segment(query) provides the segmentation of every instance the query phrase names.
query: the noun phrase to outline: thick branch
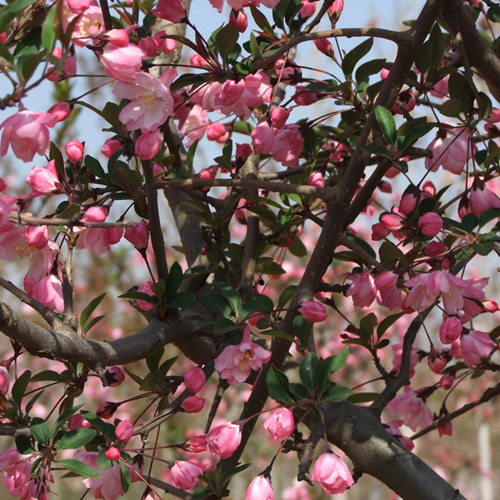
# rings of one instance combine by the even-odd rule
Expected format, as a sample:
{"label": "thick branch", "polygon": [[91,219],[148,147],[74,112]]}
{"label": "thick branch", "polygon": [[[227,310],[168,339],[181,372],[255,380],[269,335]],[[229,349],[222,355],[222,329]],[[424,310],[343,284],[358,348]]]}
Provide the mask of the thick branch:
{"label": "thick branch", "polygon": [[345,401],[341,403],[324,403],[321,408],[325,418],[328,440],[343,450],[351,459],[356,467],[378,479],[405,500],[466,500],[463,496],[424,462],[406,448],[386,431],[379,420],[369,409]]}

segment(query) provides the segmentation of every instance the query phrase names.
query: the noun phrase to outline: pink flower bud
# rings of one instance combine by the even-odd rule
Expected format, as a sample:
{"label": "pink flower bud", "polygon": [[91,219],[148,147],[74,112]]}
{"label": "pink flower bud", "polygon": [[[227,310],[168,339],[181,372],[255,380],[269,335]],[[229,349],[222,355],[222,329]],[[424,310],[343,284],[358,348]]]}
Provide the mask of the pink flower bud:
{"label": "pink flower bud", "polygon": [[215,141],[222,144],[226,142],[229,138],[230,134],[226,129],[224,125],[220,122],[211,122],[207,127],[207,138],[212,141]]}
{"label": "pink flower bud", "polygon": [[42,249],[46,247],[48,243],[49,239],[49,234],[47,226],[29,226],[27,229],[25,234],[29,247],[33,248]]}
{"label": "pink flower bud", "polygon": [[413,94],[411,89],[407,89],[407,90],[400,92],[398,97],[392,106],[391,111],[397,114],[404,114],[404,111],[410,112],[414,109],[416,104],[416,100]]}
{"label": "pink flower bud", "polygon": [[165,54],[169,54],[174,51],[177,45],[177,42],[171,38],[165,37],[166,33],[165,31],[161,31],[154,34],[153,38],[158,44],[158,50]]}
{"label": "pink flower bud", "polygon": [[65,146],[65,150],[69,160],[73,163],[77,163],[82,161],[84,157],[84,147],[82,143],[75,139],[73,139]]}
{"label": "pink flower bud", "polygon": [[388,231],[392,232],[399,231],[404,228],[403,219],[400,215],[393,213],[384,213],[380,218],[381,223],[383,224]]}
{"label": "pink flower bud", "polygon": [[141,160],[148,160],[153,158],[159,151],[161,147],[163,141],[163,137],[159,130],[155,130],[141,135],[135,142],[135,154],[141,158]]}
{"label": "pink flower bud", "polygon": [[405,195],[401,198],[401,201],[399,207],[399,212],[406,215],[410,213],[415,209],[417,200],[414,194],[410,193]]}
{"label": "pink flower bud", "polygon": [[104,144],[102,150],[101,148],[101,152],[105,157],[109,158],[115,153],[123,148],[122,144],[118,140],[112,139],[107,139]]}
{"label": "pink flower bud", "polygon": [[424,196],[427,195],[427,197],[434,197],[436,193],[436,189],[434,185],[431,181],[425,181],[422,186],[422,189]]}
{"label": "pink flower bud", "polygon": [[342,12],[344,5],[344,0],[334,0],[330,7],[328,9],[328,16],[330,17],[331,25],[332,29],[334,29],[339,18]]}
{"label": "pink flower bud", "polygon": [[91,3],[91,0],[65,0],[65,3],[72,12],[76,14],[81,14],[86,10],[88,9]]}
{"label": "pink flower bud", "polygon": [[194,394],[198,393],[204,386],[206,381],[206,377],[202,369],[198,367],[194,367],[186,371],[183,375],[184,382],[188,390]]}
{"label": "pink flower bud", "polygon": [[150,37],[147,37],[140,40],[138,46],[145,52],[148,57],[154,57],[156,54],[158,50],[158,43],[154,38]]}
{"label": "pink flower bud", "polygon": [[437,374],[441,374],[448,362],[447,357],[449,358],[448,350],[443,351],[439,351],[432,349],[428,357],[428,364],[432,371]]}
{"label": "pink flower bud", "polygon": [[171,478],[173,485],[184,490],[193,489],[198,481],[199,476],[203,474],[204,468],[197,463],[189,461],[176,461],[171,470]]}
{"label": "pink flower bud", "polygon": [[47,112],[56,116],[58,122],[64,121],[71,114],[72,110],[72,108],[68,103],[64,102],[59,102],[52,106]]}
{"label": "pink flower bud", "polygon": [[108,368],[105,373],[105,377],[110,387],[116,387],[120,385],[124,381],[125,377],[125,376],[122,371],[118,366],[115,366]]}
{"label": "pink flower bud", "polygon": [[198,54],[193,54],[189,57],[191,65],[197,67],[209,67],[209,65],[205,59],[201,56]]}
{"label": "pink flower bud", "polygon": [[383,68],[380,72],[380,76],[382,80],[386,79],[388,76],[390,72],[390,70],[386,68]]}
{"label": "pink flower bud", "polygon": [[314,301],[306,301],[301,304],[299,308],[300,314],[308,321],[312,323],[325,321],[328,317],[324,305],[318,302]]}
{"label": "pink flower bud", "polygon": [[314,466],[311,479],[320,483],[321,488],[328,494],[341,494],[345,492],[345,490],[354,484],[353,479],[345,463],[334,453],[325,453],[319,457]]}
{"label": "pink flower bud", "polygon": [[[149,310],[154,309],[154,305],[150,303],[145,301],[146,300],[137,299],[136,302],[137,307],[138,307],[143,310]],[[148,282],[143,285],[136,290],[141,293],[145,293],[151,296],[154,296],[154,294],[152,290],[151,291],[151,286],[152,282]]]}
{"label": "pink flower bud", "polygon": [[207,436],[207,442],[209,450],[214,454],[219,456],[222,459],[229,458],[239,446],[241,441],[241,430],[239,425],[230,423],[226,423],[216,427],[209,432]]}
{"label": "pink flower bud", "polygon": [[316,187],[323,187],[325,186],[325,182],[322,173],[318,171],[313,171],[309,176],[307,183],[307,185],[308,185]]}
{"label": "pink flower bud", "polygon": [[316,3],[308,0],[302,0],[302,6],[299,12],[300,19],[304,21],[314,15],[316,8]]}
{"label": "pink flower bud", "polygon": [[238,144],[236,148],[236,156],[244,161],[249,157],[252,151],[251,150],[251,146],[248,144]]}
{"label": "pink flower bud", "polygon": [[451,436],[453,432],[453,429],[451,420],[446,421],[448,422],[440,423],[437,428],[440,437],[444,436],[445,435]]}
{"label": "pink flower bud", "polygon": [[447,251],[447,248],[445,244],[439,241],[431,241],[431,242],[427,244],[424,250],[424,252],[427,256],[431,257],[435,257],[439,255],[441,255]]}
{"label": "pink flower bud", "polygon": [[500,109],[495,107],[493,107],[491,112],[489,116],[485,119],[488,123],[496,123],[500,122]]}
{"label": "pink flower bud", "polygon": [[9,374],[6,368],[2,366],[0,366],[0,392],[3,396],[7,396],[9,389]]}
{"label": "pink flower bud", "polygon": [[253,129],[251,133],[251,137],[253,142],[253,146],[255,154],[269,154],[273,148],[274,140],[274,131],[272,127],[266,121],[262,121]]}
{"label": "pink flower bud", "polygon": [[207,450],[207,441],[206,436],[202,435],[198,436],[196,436],[190,439],[187,444],[188,448],[189,451],[193,453],[198,453],[203,452]]}
{"label": "pink flower bud", "polygon": [[117,438],[123,442],[128,442],[132,438],[134,431],[132,423],[126,420],[122,420],[115,429],[115,434]]}
{"label": "pink flower bud", "polygon": [[380,222],[373,225],[372,226],[372,233],[371,237],[373,241],[380,241],[382,240],[389,235],[389,231],[383,223]]}
{"label": "pink flower bud", "polygon": [[271,111],[270,115],[273,127],[278,128],[282,128],[285,124],[289,116],[290,112],[288,111],[284,108],[280,106],[274,107]]}
{"label": "pink flower bud", "polygon": [[149,225],[144,219],[139,222],[125,229],[125,238],[131,243],[139,250],[143,250],[147,248],[149,241]]}
{"label": "pink flower bud", "polygon": [[285,408],[279,408],[271,413],[266,419],[263,424],[264,429],[269,432],[273,439],[277,441],[288,437],[292,434],[295,427],[295,423],[293,413],[289,410]]}
{"label": "pink flower bud", "polygon": [[462,325],[460,321],[457,317],[452,316],[445,320],[441,326],[439,331],[440,341],[444,344],[450,344],[459,338],[462,333]]}
{"label": "pink flower bud", "polygon": [[127,29],[112,29],[102,34],[102,38],[107,41],[117,46],[121,47],[125,47],[129,45],[129,35]]}
{"label": "pink flower bud", "polygon": [[72,430],[83,428],[87,428],[91,427],[91,423],[84,418],[81,413],[76,413],[78,414],[75,414],[71,417],[70,422],[69,429]]}
{"label": "pink flower bud", "polygon": [[326,55],[330,57],[334,57],[334,50],[332,45],[330,41],[326,38],[320,38],[322,39],[318,39],[314,40],[315,45],[318,50]]}
{"label": "pink flower bud", "polygon": [[381,192],[390,194],[391,192],[392,194],[392,186],[389,182],[382,180],[381,182],[380,180],[378,187]]}
{"label": "pink flower bud", "polygon": [[248,20],[246,15],[243,9],[236,10],[232,9],[229,20],[230,23],[237,28],[240,33],[245,32],[248,26]]}
{"label": "pink flower bud", "polygon": [[485,309],[486,312],[491,313],[498,311],[499,307],[497,303],[493,300],[485,300],[483,303],[483,305]]}
{"label": "pink flower bud", "polygon": [[441,231],[443,227],[443,221],[437,213],[433,212],[427,212],[419,218],[418,225],[421,229],[422,233],[427,236],[433,237],[437,235]]}
{"label": "pink flower bud", "polygon": [[105,402],[100,405],[96,411],[96,413],[100,418],[105,419],[111,418],[112,416],[116,411],[119,405],[119,403],[109,402]]}
{"label": "pink flower bud", "polygon": [[203,410],[205,403],[205,399],[199,397],[195,395],[193,395],[186,398],[182,403],[182,407],[186,412],[191,413],[198,413]]}
{"label": "pink flower bud", "polygon": [[120,450],[115,447],[110,447],[105,453],[105,455],[107,459],[112,461],[116,461],[120,458],[121,454]]}
{"label": "pink flower bud", "polygon": [[272,486],[270,480],[266,477],[259,475],[251,482],[248,488],[246,493],[245,500],[274,500],[274,494]]}
{"label": "pink flower bud", "polygon": [[446,390],[450,389],[452,387],[454,379],[454,376],[450,374],[444,374],[441,378],[439,382],[439,386]]}

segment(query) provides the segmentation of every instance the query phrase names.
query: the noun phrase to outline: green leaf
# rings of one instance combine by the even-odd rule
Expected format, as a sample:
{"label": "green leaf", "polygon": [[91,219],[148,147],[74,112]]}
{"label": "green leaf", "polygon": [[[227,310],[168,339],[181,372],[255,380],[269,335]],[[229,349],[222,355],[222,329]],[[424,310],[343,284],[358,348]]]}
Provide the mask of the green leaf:
{"label": "green leaf", "polygon": [[259,27],[265,32],[272,36],[276,36],[266,16],[259,11],[253,4],[250,4],[250,10],[253,18],[258,27]]}
{"label": "green leaf", "polygon": [[344,400],[352,394],[354,394],[352,390],[346,387],[338,385],[332,384],[326,393],[322,396],[323,398],[333,402],[338,402]]}
{"label": "green leaf", "polygon": [[213,331],[219,333],[227,333],[236,330],[236,324],[231,319],[227,318],[222,318],[218,320],[217,320],[214,325],[213,327]]}
{"label": "green leaf", "polygon": [[360,329],[363,335],[366,339],[368,339],[372,336],[373,332],[374,329],[377,324],[377,318],[375,314],[373,313],[369,313],[369,314],[363,317],[360,322]]}
{"label": "green leaf", "polygon": [[105,450],[100,450],[98,453],[96,463],[97,469],[101,471],[105,471],[110,469],[114,466],[115,462],[110,460],[106,458],[105,454]]}
{"label": "green leaf", "polygon": [[138,299],[153,304],[157,305],[157,299],[154,297],[148,294],[142,292],[130,291],[132,292],[127,292],[118,296],[118,298],[129,299]]}
{"label": "green leaf", "polygon": [[486,224],[492,220],[499,218],[500,218],[500,209],[498,208],[493,208],[482,213],[479,217],[479,226],[482,227]]}
{"label": "green leaf", "polygon": [[389,110],[381,106],[377,106],[375,109],[376,119],[379,126],[383,134],[390,144],[394,145],[397,140],[396,124],[392,114]]}
{"label": "green leaf", "polygon": [[107,316],[105,315],[100,315],[102,316],[98,316],[90,320],[86,325],[83,330],[84,334],[87,334],[90,329],[94,326],[100,321]]}
{"label": "green leaf", "polygon": [[183,275],[182,269],[178,262],[174,262],[170,268],[168,277],[166,281],[166,286],[165,297],[167,298],[167,302],[171,298],[176,295],[182,283]]}
{"label": "green leaf", "polygon": [[218,281],[217,285],[220,290],[229,303],[231,307],[235,314],[238,314],[241,306],[241,298],[239,294],[232,286],[225,283],[219,283]]}
{"label": "green leaf", "polygon": [[80,324],[83,330],[84,327],[91,315],[94,311],[99,305],[105,296],[106,294],[105,292],[92,300],[84,309],[81,314],[80,319]]}
{"label": "green leaf", "polygon": [[493,5],[488,9],[487,14],[487,18],[492,21],[495,22],[500,22],[500,6],[496,5]]}
{"label": "green leaf", "polygon": [[58,448],[63,450],[70,449],[75,449],[85,445],[91,441],[96,436],[97,432],[96,430],[88,428],[79,428],[67,432],[55,443]]}
{"label": "green leaf", "polygon": [[383,320],[381,321],[377,327],[377,335],[378,339],[380,339],[388,328],[394,324],[397,320],[405,314],[406,313],[402,312],[400,313],[394,314],[387,317]]}
{"label": "green leaf", "polygon": [[293,395],[290,390],[289,383],[287,376],[283,373],[274,368],[272,365],[267,376],[267,383],[270,396],[277,401],[279,401],[287,404],[291,404],[295,402]]}
{"label": "green leaf", "polygon": [[321,366],[320,361],[316,354],[312,353],[308,353],[303,359],[300,365],[299,369],[299,373],[301,380],[306,387],[313,389],[317,386],[317,382],[319,373]]}
{"label": "green leaf", "polygon": [[319,374],[320,384],[322,380],[329,379],[331,373],[337,371],[343,367],[347,359],[349,352],[349,348],[345,346],[340,352],[325,359],[322,364]]}
{"label": "green leaf", "polygon": [[290,382],[289,387],[291,391],[296,398],[297,401],[300,401],[306,399],[308,395],[308,391],[306,387],[304,385],[296,383],[291,383]]}
{"label": "green leaf", "polygon": [[424,124],[418,125],[411,130],[404,138],[402,147],[402,151],[413,145],[420,137],[422,137],[428,133],[434,128],[434,124]]}
{"label": "green leaf", "polygon": [[36,374],[31,378],[31,382],[53,381],[59,381],[60,379],[59,373],[49,370],[44,370]]}
{"label": "green leaf", "polygon": [[364,249],[366,253],[375,259],[376,259],[376,254],[371,245],[366,242],[366,241],[351,233],[347,232],[346,234],[346,238],[359,246]]}
{"label": "green leaf", "polygon": [[121,461],[119,462],[120,470],[120,475],[121,485],[124,492],[126,494],[129,489],[131,481],[131,476],[130,471],[126,464]]}
{"label": "green leaf", "polygon": [[55,435],[58,431],[71,416],[83,406],[83,404],[79,405],[77,405],[68,409],[61,414],[56,420],[53,425],[51,431],[51,435]]}
{"label": "green leaf", "polygon": [[20,407],[21,405],[22,399],[25,393],[31,378],[31,370],[26,370],[20,375],[13,385],[12,390],[12,397],[16,404]]}
{"label": "green leaf", "polygon": [[94,469],[79,461],[74,459],[64,459],[66,460],[61,460],[57,463],[70,471],[85,477],[98,478],[102,476],[96,471]]}
{"label": "green leaf", "polygon": [[42,444],[47,444],[50,436],[50,428],[47,422],[40,418],[36,417],[32,419],[31,430],[34,437],[36,441]]}
{"label": "green leaf", "polygon": [[376,155],[385,157],[389,157],[389,155],[388,151],[384,148],[383,147],[371,144],[372,145],[367,145],[362,148],[365,151],[371,154],[375,154]]}
{"label": "green leaf", "polygon": [[240,309],[240,315],[241,319],[246,319],[251,315],[257,312],[269,312],[274,309],[274,305],[272,299],[264,295],[260,294],[254,294],[251,299],[243,304]]}
{"label": "green leaf", "polygon": [[368,77],[373,74],[379,73],[384,67],[387,59],[375,59],[362,64],[357,70],[355,76],[356,81],[359,83],[363,81]]}
{"label": "green leaf", "polygon": [[261,335],[267,335],[279,337],[284,339],[290,342],[294,342],[294,337],[281,330],[276,330],[273,329],[269,330],[265,330],[260,332]]}
{"label": "green leaf", "polygon": [[167,303],[168,307],[172,309],[183,308],[188,307],[196,301],[196,297],[192,294],[185,292],[181,292],[177,294],[171,299]]}
{"label": "green leaf", "polygon": [[285,305],[290,301],[294,294],[297,287],[296,285],[289,285],[281,294],[278,303],[278,307],[283,309]]}
{"label": "green leaf", "polygon": [[33,447],[30,438],[29,438],[22,436],[17,436],[15,439],[15,444],[17,449],[19,453],[25,455],[29,454],[36,453],[36,451]]}
{"label": "green leaf", "polygon": [[215,43],[217,50],[221,56],[225,62],[233,50],[237,42],[239,36],[239,32],[237,28],[232,24],[228,23],[227,25],[220,29],[217,33],[215,37]]}
{"label": "green leaf", "polygon": [[367,392],[365,393],[355,393],[351,395],[347,398],[350,402],[355,404],[366,403],[370,402],[375,401],[379,394],[374,392]]}
{"label": "green leaf", "polygon": [[472,245],[473,248],[476,252],[477,253],[482,256],[487,256],[494,248],[494,242],[492,241],[485,241],[481,243],[476,243],[475,241]]}
{"label": "green leaf", "polygon": [[111,440],[115,438],[114,425],[109,424],[93,413],[85,410],[81,411],[82,416],[102,433],[107,440]]}
{"label": "green leaf", "polygon": [[51,54],[55,44],[56,36],[54,25],[55,16],[57,11],[56,4],[53,4],[48,13],[43,23],[41,38],[42,44],[46,50],[47,54]]}
{"label": "green leaf", "polygon": [[352,75],[354,68],[361,58],[365,56],[371,49],[373,45],[373,38],[369,38],[363,42],[347,53],[342,62],[342,70],[346,76]]}
{"label": "green leaf", "polygon": [[153,372],[159,369],[159,365],[165,351],[166,350],[162,347],[146,358],[146,363],[150,372]]}
{"label": "green leaf", "polygon": [[440,112],[444,115],[450,117],[459,117],[462,111],[462,100],[457,98],[453,98],[446,101],[442,104],[440,108]]}
{"label": "green leaf", "polygon": [[225,299],[219,295],[211,294],[207,294],[203,299],[206,305],[211,309],[220,315],[220,316],[229,318],[231,315],[231,307]]}

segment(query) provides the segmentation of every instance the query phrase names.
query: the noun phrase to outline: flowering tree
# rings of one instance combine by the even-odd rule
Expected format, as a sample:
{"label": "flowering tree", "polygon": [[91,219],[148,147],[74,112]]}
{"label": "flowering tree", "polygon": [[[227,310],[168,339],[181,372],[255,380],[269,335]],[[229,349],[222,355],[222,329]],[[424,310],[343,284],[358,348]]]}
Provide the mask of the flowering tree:
{"label": "flowering tree", "polygon": [[[397,31],[374,27],[342,28],[343,0],[209,0],[221,26],[212,34],[192,22],[189,1],[171,0],[109,3],[105,0],[15,0],[0,8],[1,69],[12,88],[0,101],[10,114],[1,124],[1,155],[14,154],[12,166],[35,162],[21,185],[5,172],[0,198],[0,257],[5,264],[1,280],[0,331],[11,340],[0,367],[1,434],[7,436],[0,460],[3,484],[14,498],[46,500],[70,471],[98,498],[115,499],[142,482],[142,498],[235,498],[232,487],[244,476],[246,500],[273,499],[273,473],[284,452],[295,458],[283,499],[341,494],[367,473],[405,499],[458,499],[466,497],[412,452],[415,439],[452,434],[455,419],[492,400],[500,391],[495,375],[498,330],[492,329],[497,308],[487,270],[499,253],[499,123],[500,71],[495,31],[500,8],[492,1],[427,0],[416,19]],[[91,156],[85,129],[74,132],[78,112],[85,107],[103,120],[102,154]],[[23,99],[51,81],[58,101],[46,111],[25,109]],[[398,50],[394,59],[374,58],[373,39],[385,39]],[[258,442],[264,439],[274,455],[260,467]],[[88,87],[77,98],[74,83],[80,75]],[[359,39],[351,50],[342,50],[344,37]],[[77,61],[93,68],[88,76],[77,68]],[[321,57],[320,68],[311,68],[309,61]],[[469,395],[465,403],[454,396],[462,391]]]}

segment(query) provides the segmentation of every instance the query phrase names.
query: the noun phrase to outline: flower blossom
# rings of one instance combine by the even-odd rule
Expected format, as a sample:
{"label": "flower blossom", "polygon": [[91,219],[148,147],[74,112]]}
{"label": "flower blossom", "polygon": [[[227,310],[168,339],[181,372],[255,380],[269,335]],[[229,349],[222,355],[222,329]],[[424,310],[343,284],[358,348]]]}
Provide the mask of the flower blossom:
{"label": "flower blossom", "polygon": [[354,484],[354,481],[350,472],[345,463],[334,453],[325,453],[319,457],[314,466],[311,479],[320,483],[321,488],[328,494],[343,494],[345,490]]}
{"label": "flower blossom", "polygon": [[347,278],[352,280],[352,284],[349,287],[346,293],[347,296],[352,296],[353,302],[356,307],[364,308],[370,306],[377,294],[377,289],[368,270],[361,273],[351,273],[347,275]]}
{"label": "flower blossom", "polygon": [[300,306],[299,311],[303,318],[307,321],[312,323],[325,321],[328,317],[324,305],[319,302],[313,300],[304,302]]}
{"label": "flower blossom", "polygon": [[469,333],[462,336],[460,344],[463,358],[466,364],[469,368],[480,363],[482,358],[490,356],[494,344],[488,333],[475,330],[471,330]]}
{"label": "flower blossom", "polygon": [[259,370],[263,364],[267,363],[271,357],[271,352],[250,341],[250,330],[247,326],[244,331],[242,340],[240,344],[236,345],[227,346],[218,357],[215,361],[215,367],[222,379],[227,379],[228,385],[234,385],[245,381],[249,376],[252,370]]}
{"label": "flower blossom", "polygon": [[481,289],[486,285],[488,279],[477,282],[474,280],[464,280],[455,276],[444,270],[427,273],[423,273],[405,282],[406,286],[412,287],[405,300],[405,307],[411,307],[418,311],[422,311],[433,304],[442,293],[442,297],[444,309],[448,315],[452,315],[457,314],[459,310],[463,309],[465,302],[465,297],[469,298],[482,300],[484,297],[484,293]]}
{"label": "flower blossom", "polygon": [[16,157],[26,162],[32,161],[35,154],[43,155],[48,151],[50,143],[50,138],[48,127],[54,127],[59,120],[55,114],[27,110],[23,110],[9,117],[0,124],[0,129],[4,128],[1,141],[0,155],[5,156],[10,145]]}
{"label": "flower blossom", "polygon": [[55,164],[55,160],[51,160],[42,168],[35,166],[32,168],[27,177],[27,184],[33,189],[29,196],[38,196],[47,194],[56,193],[60,190],[60,186]]}
{"label": "flower blossom", "polygon": [[147,56],[137,45],[131,44],[127,46],[118,46],[112,43],[108,43],[99,59],[106,72],[110,77],[115,78],[124,83],[132,83],[141,73],[142,62]]}
{"label": "flower blossom", "polygon": [[241,441],[241,429],[239,425],[230,423],[225,423],[214,428],[206,435],[208,448],[213,454],[217,455],[222,459],[229,458],[239,446]]}
{"label": "flower blossom", "polygon": [[131,102],[125,106],[119,115],[119,119],[123,122],[129,131],[140,129],[142,133],[153,131],[165,122],[167,118],[173,114],[174,108],[174,100],[169,87],[177,75],[177,70],[170,68],[163,72],[159,78],[155,78],[152,74],[141,72],[137,73],[133,82],[120,81],[115,84],[113,91],[117,97],[130,100]]}
{"label": "flower blossom", "polygon": [[171,477],[173,485],[184,490],[188,490],[193,489],[198,481],[199,476],[203,474],[204,468],[196,462],[192,461],[176,461],[171,470]]}
{"label": "flower blossom", "polygon": [[393,412],[403,417],[404,424],[406,425],[415,431],[419,428],[424,428],[432,424],[433,422],[432,412],[422,399],[408,386],[404,386],[404,393],[397,396],[389,403],[388,408]]}
{"label": "flower blossom", "polygon": [[289,410],[285,408],[279,408],[271,413],[266,419],[263,424],[263,428],[270,434],[275,441],[278,441],[291,435],[295,427],[295,423],[293,413]]}
{"label": "flower blossom", "polygon": [[253,479],[248,488],[245,496],[245,500],[274,500],[274,494],[273,489],[271,483],[269,479],[261,475],[260,475]]}

